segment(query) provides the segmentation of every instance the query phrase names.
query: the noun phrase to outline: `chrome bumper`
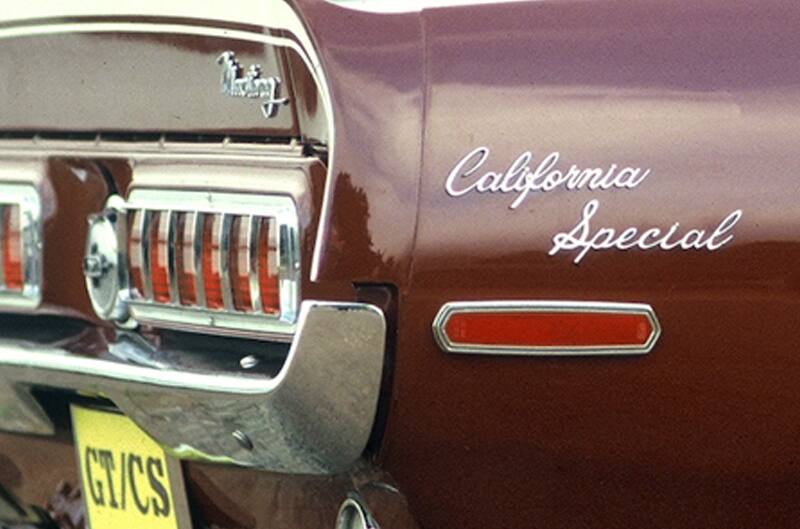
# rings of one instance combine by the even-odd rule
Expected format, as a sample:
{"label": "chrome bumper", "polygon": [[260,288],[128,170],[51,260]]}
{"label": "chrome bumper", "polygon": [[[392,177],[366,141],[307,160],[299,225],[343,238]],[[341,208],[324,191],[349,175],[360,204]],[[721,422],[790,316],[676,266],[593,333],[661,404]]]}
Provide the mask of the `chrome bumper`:
{"label": "chrome bumper", "polygon": [[31,388],[57,388],[108,398],[172,454],[181,458],[226,462],[288,473],[329,474],[346,470],[362,453],[374,423],[383,365],[386,325],[383,313],[372,305],[307,301],[301,307],[296,334],[284,362],[274,377],[232,373],[219,374],[209,370],[188,371],[159,357],[156,362],[150,349],[127,342],[125,360],[111,349],[95,359],[73,354],[79,343],[40,343],[17,339],[0,339],[0,430],[46,435],[54,433],[54,425],[31,393]]}

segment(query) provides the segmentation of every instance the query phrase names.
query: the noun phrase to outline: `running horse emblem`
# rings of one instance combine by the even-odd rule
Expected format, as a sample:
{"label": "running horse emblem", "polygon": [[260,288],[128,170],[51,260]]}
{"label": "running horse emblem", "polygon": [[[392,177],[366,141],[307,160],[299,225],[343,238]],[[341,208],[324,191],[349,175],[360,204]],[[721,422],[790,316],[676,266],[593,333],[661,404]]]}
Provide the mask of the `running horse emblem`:
{"label": "running horse emblem", "polygon": [[218,56],[217,63],[222,65],[221,84],[221,90],[223,94],[235,97],[242,97],[254,99],[264,99],[261,106],[264,117],[268,119],[276,116],[281,105],[288,104],[288,98],[280,97],[281,80],[278,76],[262,77],[261,65],[255,64],[251,65],[243,75],[243,69],[232,51],[227,51]]}

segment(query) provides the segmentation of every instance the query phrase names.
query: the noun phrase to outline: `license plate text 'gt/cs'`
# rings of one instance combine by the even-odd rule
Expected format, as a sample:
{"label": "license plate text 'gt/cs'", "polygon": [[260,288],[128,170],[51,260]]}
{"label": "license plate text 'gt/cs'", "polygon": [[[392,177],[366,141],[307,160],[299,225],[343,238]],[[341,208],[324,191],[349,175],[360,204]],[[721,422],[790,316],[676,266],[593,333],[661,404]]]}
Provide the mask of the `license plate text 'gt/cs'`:
{"label": "license plate text 'gt/cs'", "polygon": [[73,406],[72,415],[75,441],[90,529],[136,529],[144,527],[151,529],[177,529],[187,526],[188,518],[182,477],[179,464],[167,457],[163,450],[128,418],[122,415]]}

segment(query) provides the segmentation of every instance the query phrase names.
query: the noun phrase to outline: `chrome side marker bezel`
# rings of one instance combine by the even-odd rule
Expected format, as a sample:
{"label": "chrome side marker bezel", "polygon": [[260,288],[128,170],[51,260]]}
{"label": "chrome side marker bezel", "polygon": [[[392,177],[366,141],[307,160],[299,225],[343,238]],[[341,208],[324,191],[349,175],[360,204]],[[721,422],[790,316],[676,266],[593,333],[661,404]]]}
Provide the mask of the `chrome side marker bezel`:
{"label": "chrome side marker bezel", "polygon": [[[510,300],[506,301],[472,301],[450,302],[443,305],[432,323],[434,337],[439,347],[444,351],[450,353],[531,356],[588,356],[611,355],[639,355],[648,354],[658,341],[661,333],[661,326],[653,308],[648,304],[634,303],[587,301],[527,301]],[[447,323],[453,315],[467,313],[501,314],[506,313],[553,313],[638,315],[645,317],[650,326],[650,333],[640,345],[621,344],[554,346],[537,346],[497,345],[470,343],[457,343],[450,338],[446,330]]]}

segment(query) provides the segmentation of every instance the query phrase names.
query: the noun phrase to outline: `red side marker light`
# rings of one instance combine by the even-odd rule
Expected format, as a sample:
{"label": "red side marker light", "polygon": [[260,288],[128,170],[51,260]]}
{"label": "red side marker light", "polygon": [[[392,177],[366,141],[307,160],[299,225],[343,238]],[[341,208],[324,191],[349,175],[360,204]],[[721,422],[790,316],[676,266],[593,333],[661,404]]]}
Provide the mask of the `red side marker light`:
{"label": "red side marker light", "polygon": [[465,353],[540,355],[645,354],[652,349],[660,333],[660,326],[650,305],[626,303],[544,301],[509,302],[462,302],[445,304],[434,322],[434,334],[441,348],[448,352]]}

